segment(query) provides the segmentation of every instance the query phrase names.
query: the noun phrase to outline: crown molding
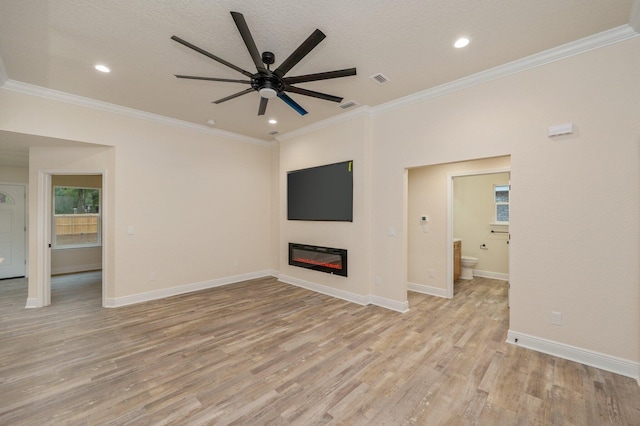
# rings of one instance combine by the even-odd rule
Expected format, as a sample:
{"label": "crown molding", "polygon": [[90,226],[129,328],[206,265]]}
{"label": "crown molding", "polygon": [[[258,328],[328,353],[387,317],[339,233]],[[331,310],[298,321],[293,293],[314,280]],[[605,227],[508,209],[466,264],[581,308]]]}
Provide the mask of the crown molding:
{"label": "crown molding", "polygon": [[[371,114],[374,115],[428,100],[514,74],[593,50],[640,36],[630,25],[624,25],[619,27],[609,30],[569,43],[502,65],[450,82],[371,108]],[[635,1],[640,4],[640,0]]]}
{"label": "crown molding", "polygon": [[[217,129],[213,129],[206,126],[143,111],[113,104],[38,86],[9,79],[7,79],[0,87],[9,90],[25,94],[93,109],[157,123],[185,129],[211,135],[263,146],[272,146],[276,143]],[[0,79],[2,70],[0,63]]]}
{"label": "crown molding", "polygon": [[[341,114],[274,137],[279,143],[342,122],[350,120],[356,116],[363,115],[373,116],[381,113],[428,100],[484,83],[557,61],[589,51],[640,36],[631,25],[625,25],[606,31],[566,44],[493,68],[398,99],[374,107],[362,106],[350,112]],[[640,0],[635,0],[631,23],[634,19],[640,24]]]}
{"label": "crown molding", "polygon": [[313,132],[320,129],[332,126],[339,123],[348,121],[359,116],[370,116],[370,107],[366,106],[361,106],[351,111],[342,113],[324,120],[319,121],[304,127],[288,132],[275,136],[275,139],[279,142],[281,142]]}
{"label": "crown molding", "polygon": [[327,127],[350,120],[358,116],[372,116],[385,112],[428,100],[514,74],[557,61],[592,50],[640,36],[640,0],[634,0],[631,16],[628,24],[569,43],[487,70],[373,107],[363,105],[352,111],[341,114],[274,137],[275,141],[267,141],[217,129],[213,129],[206,126],[96,100],[9,79],[0,56],[0,88],[98,110],[154,122],[248,143],[269,147],[281,142]]}

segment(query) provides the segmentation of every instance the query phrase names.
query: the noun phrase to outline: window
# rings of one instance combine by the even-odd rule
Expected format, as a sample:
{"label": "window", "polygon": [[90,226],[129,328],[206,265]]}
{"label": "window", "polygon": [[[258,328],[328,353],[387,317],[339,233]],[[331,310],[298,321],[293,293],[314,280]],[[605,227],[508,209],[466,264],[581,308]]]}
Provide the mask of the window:
{"label": "window", "polygon": [[5,193],[0,192],[0,204],[15,204],[11,196]]}
{"label": "window", "polygon": [[69,248],[97,246],[101,246],[101,204],[100,189],[94,188],[54,187],[54,219],[53,246],[59,248]]}
{"label": "window", "polygon": [[501,224],[509,224],[509,196],[510,186],[507,184],[503,185],[494,185],[495,218],[495,222]]}

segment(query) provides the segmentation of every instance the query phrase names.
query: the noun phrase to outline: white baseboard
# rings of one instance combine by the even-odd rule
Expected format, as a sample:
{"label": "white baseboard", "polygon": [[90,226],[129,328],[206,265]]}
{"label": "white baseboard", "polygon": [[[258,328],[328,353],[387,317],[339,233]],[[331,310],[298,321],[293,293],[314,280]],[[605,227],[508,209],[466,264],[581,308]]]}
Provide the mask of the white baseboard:
{"label": "white baseboard", "polygon": [[444,298],[448,298],[447,289],[443,289],[429,286],[421,284],[412,283],[408,282],[408,290],[420,293]]}
{"label": "white baseboard", "polygon": [[[304,288],[316,292],[362,305],[367,305],[371,304],[403,313],[408,311],[408,301],[401,302],[373,295],[362,296],[357,294],[288,276],[281,275],[275,270],[265,270],[257,272],[227,277],[147,292],[113,298],[105,298],[104,307],[113,308],[160,299],[186,293],[222,286],[252,279],[273,276],[282,282]],[[37,299],[27,301],[27,307],[38,307],[30,304],[37,303]]]}
{"label": "white baseboard", "polygon": [[181,294],[212,288],[235,283],[252,279],[260,278],[268,276],[277,276],[277,272],[272,270],[261,271],[233,276],[216,279],[195,283],[188,284],[179,286],[126,296],[104,299],[104,307],[111,308],[118,307],[160,299]]}
{"label": "white baseboard", "polygon": [[282,282],[316,292],[362,305],[368,305],[370,302],[369,296],[363,296],[343,290],[334,288],[297,278],[285,275],[279,275],[278,280]]}
{"label": "white baseboard", "polygon": [[374,295],[370,295],[370,304],[377,306],[395,311],[401,313],[405,313],[409,311],[409,306],[408,301],[401,302],[389,299]]}
{"label": "white baseboard", "polygon": [[573,346],[528,335],[509,330],[506,342],[519,346],[587,365],[635,379],[640,383],[640,363],[633,361],[627,360]]}
{"label": "white baseboard", "polygon": [[37,303],[39,303],[39,299],[37,298],[29,298],[28,297],[25,308],[27,309],[36,308],[42,307]]}
{"label": "white baseboard", "polygon": [[480,277],[494,279],[498,280],[509,281],[509,274],[501,273],[497,272],[485,271],[474,269],[473,272],[473,276],[476,277]]}
{"label": "white baseboard", "polygon": [[282,282],[303,288],[312,291],[351,302],[361,305],[367,305],[371,304],[399,312],[403,313],[408,311],[408,301],[402,302],[397,301],[373,295],[360,295],[343,290],[319,284],[285,275],[281,275],[277,278]]}
{"label": "white baseboard", "polygon": [[52,267],[51,272],[52,275],[56,275],[76,273],[82,272],[93,271],[102,269],[102,263],[96,263],[90,264],[67,266],[59,267],[56,268]]}

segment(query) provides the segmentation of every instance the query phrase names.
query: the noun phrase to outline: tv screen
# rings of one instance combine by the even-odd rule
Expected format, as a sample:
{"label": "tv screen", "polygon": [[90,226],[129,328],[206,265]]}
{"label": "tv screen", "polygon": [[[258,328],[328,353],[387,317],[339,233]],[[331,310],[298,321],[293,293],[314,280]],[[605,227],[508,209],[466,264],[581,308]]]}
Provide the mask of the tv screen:
{"label": "tv screen", "polygon": [[317,221],[353,221],[353,161],[346,161],[338,163],[325,165],[301,170],[291,171],[287,173],[287,219],[292,220]]}

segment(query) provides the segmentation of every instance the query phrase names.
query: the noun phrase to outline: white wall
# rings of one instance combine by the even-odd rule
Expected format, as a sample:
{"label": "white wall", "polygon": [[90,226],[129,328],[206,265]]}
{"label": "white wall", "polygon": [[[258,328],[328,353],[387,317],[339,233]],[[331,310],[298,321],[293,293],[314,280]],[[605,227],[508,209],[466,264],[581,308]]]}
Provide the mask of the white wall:
{"label": "white wall", "polygon": [[28,183],[28,168],[24,167],[0,166],[0,182],[11,183]]}
{"label": "white wall", "polygon": [[[30,154],[30,195],[37,194],[39,171],[68,172],[97,168],[105,171],[108,184],[103,193],[110,203],[103,211],[109,234],[105,236],[108,250],[106,297],[115,305],[169,294],[177,289],[203,287],[268,273],[276,269],[271,252],[271,149],[266,146],[151,121],[138,119],[7,90],[0,88],[0,130],[103,145],[96,152],[55,146],[33,147]],[[38,252],[30,252],[30,298],[37,297],[35,269]],[[38,225],[34,214],[30,214],[31,231]],[[30,210],[36,209],[37,199],[30,197]],[[136,228],[133,235],[127,234],[130,226]],[[38,120],[32,119],[34,109],[38,111]]]}
{"label": "white wall", "polygon": [[[512,162],[511,261],[511,330],[628,360],[638,360],[640,327],[639,243],[639,143],[640,91],[636,76],[640,74],[640,38],[635,38],[460,91],[400,108],[377,113],[373,122],[373,156],[372,245],[376,248],[372,256],[372,274],[384,274],[384,295],[396,298],[406,297],[401,283],[406,280],[406,237],[390,238],[384,233],[389,226],[402,227],[406,216],[403,202],[404,168],[510,154]],[[578,129],[573,135],[555,139],[547,138],[548,126],[572,121]],[[562,326],[551,325],[550,311],[562,312],[564,322]]]}
{"label": "white wall", "polygon": [[456,177],[453,180],[453,236],[462,239],[462,255],[476,257],[478,261],[474,268],[474,275],[505,279],[508,280],[508,256],[509,252],[508,235],[509,230],[508,226],[498,225],[491,225],[496,220],[495,216],[494,185],[508,185],[510,177],[508,172]]}
{"label": "white wall", "polygon": [[[358,115],[353,120],[320,129],[313,133],[286,139],[280,143],[279,203],[280,211],[279,269],[282,280],[304,286],[310,283],[318,285],[327,292],[337,294],[341,292],[359,296],[369,296],[370,286],[368,256],[368,237],[367,230],[369,226],[368,189],[366,178],[369,169],[368,146],[367,147],[369,122],[368,116]],[[353,160],[354,201],[353,222],[325,222],[291,221],[287,220],[286,187],[286,173],[290,171],[348,160]],[[348,278],[288,265],[288,242],[308,244],[344,249],[348,250]]]}

